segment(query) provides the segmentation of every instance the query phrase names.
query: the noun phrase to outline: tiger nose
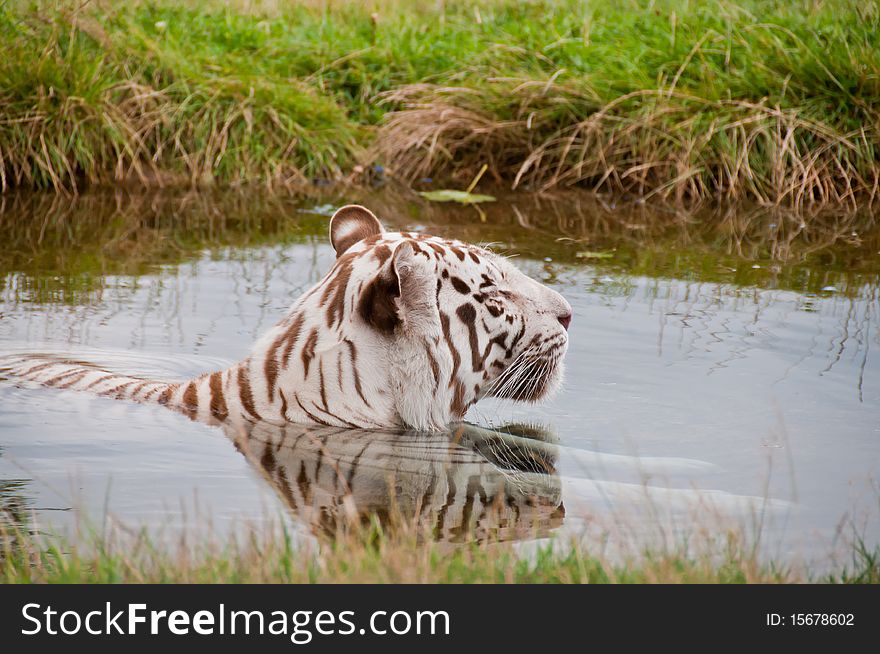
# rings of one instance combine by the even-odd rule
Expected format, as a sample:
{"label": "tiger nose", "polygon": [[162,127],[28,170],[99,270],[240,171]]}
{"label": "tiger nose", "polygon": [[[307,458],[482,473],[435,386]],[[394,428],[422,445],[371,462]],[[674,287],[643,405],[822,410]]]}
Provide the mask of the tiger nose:
{"label": "tiger nose", "polygon": [[572,319],[572,313],[568,313],[563,315],[558,315],[557,318],[559,322],[567,332]]}

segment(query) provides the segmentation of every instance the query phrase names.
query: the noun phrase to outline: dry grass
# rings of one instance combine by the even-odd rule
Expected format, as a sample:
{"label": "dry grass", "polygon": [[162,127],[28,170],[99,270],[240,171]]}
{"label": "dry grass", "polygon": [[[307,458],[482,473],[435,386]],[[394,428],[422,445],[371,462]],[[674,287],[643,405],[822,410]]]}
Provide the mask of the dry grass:
{"label": "dry grass", "polygon": [[[675,92],[642,91],[622,96],[596,110],[589,118],[560,128],[545,123],[541,105],[569,101],[573,94],[534,94],[536,86],[552,87],[550,80],[544,84],[529,82],[483,90],[415,85],[390,92],[382,99],[401,105],[380,129],[373,154],[411,182],[420,177],[447,173],[461,182],[470,179],[486,163],[498,183],[512,178],[512,186],[545,191],[561,186],[585,186],[596,191],[676,201],[703,199],[740,200],[748,198],[764,204],[782,204],[799,207],[811,204],[857,204],[861,200],[872,204],[880,189],[880,164],[875,160],[876,129],[871,127],[844,134],[827,125],[801,118],[797,112],[744,101],[709,101]],[[512,105],[504,108],[517,116],[512,120],[488,114],[480,108],[497,104],[503,96]],[[708,127],[702,124],[708,112],[713,117]]]}
{"label": "dry grass", "polygon": [[291,531],[284,520],[267,520],[260,525],[238,524],[233,533],[219,536],[205,520],[178,532],[159,534],[124,525],[107,516],[99,529],[78,528],[74,538],[43,534],[10,523],[0,515],[0,583],[815,583],[880,583],[880,553],[857,537],[852,540],[850,559],[819,576],[803,564],[786,564],[760,559],[741,533],[729,532],[691,538],[658,548],[609,555],[602,544],[591,545],[585,540],[547,540],[519,546],[490,539],[452,544],[433,541],[430,528],[398,516],[340,525],[335,535],[310,536],[303,530]]}
{"label": "dry grass", "polygon": [[[391,530],[376,523],[330,540],[301,542],[285,529],[244,529],[238,537],[221,539],[212,536],[178,537],[168,542],[146,534],[112,529],[83,537],[77,541],[5,531],[0,539],[0,580],[4,583],[705,583],[797,583],[811,580],[805,571],[760,562],[733,535],[714,551],[682,548],[644,553],[638,556],[615,561],[591,554],[583,544],[541,545],[528,554],[504,543],[443,546],[422,537],[416,530],[403,528]],[[877,579],[876,560],[856,557],[852,566],[829,580],[840,582]]]}

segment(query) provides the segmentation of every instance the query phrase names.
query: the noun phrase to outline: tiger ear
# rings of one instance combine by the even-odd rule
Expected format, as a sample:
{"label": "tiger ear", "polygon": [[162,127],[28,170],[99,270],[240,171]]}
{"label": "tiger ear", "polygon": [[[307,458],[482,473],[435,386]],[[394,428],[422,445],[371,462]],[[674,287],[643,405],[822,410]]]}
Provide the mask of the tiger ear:
{"label": "tiger ear", "polygon": [[379,220],[371,211],[360,205],[347,205],[337,210],[333,215],[330,221],[330,239],[338,257],[348,250],[351,246],[360,241],[371,236],[382,234],[384,230]]}
{"label": "tiger ear", "polygon": [[440,330],[439,313],[434,299],[436,291],[436,273],[433,262],[419,246],[410,241],[403,241],[396,248],[387,267],[364,289],[357,309],[364,320],[378,330],[390,334],[400,325],[406,333],[428,335]]}

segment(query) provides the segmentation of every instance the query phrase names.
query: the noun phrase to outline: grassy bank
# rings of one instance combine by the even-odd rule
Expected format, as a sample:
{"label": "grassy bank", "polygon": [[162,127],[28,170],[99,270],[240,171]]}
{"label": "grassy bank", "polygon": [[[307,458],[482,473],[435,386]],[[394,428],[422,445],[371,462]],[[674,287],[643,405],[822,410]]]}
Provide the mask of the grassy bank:
{"label": "grassy bank", "polygon": [[559,547],[560,543],[538,546],[526,555],[503,543],[439,545],[411,529],[389,530],[376,524],[330,541],[325,540],[317,544],[296,544],[288,532],[256,533],[224,540],[178,538],[162,544],[143,534],[119,538],[96,535],[74,543],[62,539],[8,532],[0,535],[0,583],[817,583],[880,583],[880,551],[872,551],[859,541],[853,546],[852,559],[836,567],[833,572],[816,574],[800,567],[756,560],[753,550],[732,533],[711,546],[688,547],[683,545],[663,551],[646,552],[614,561],[591,552],[584,546]]}
{"label": "grassy bank", "polygon": [[815,202],[844,203],[877,196],[880,170],[880,11],[874,2],[808,0],[656,0],[426,2],[207,2],[13,2],[0,3],[0,37],[4,45],[0,76],[0,185],[62,189],[113,182],[206,184],[255,182],[277,186],[308,184],[318,180],[367,181],[381,170],[413,184],[426,177],[466,184],[485,163],[485,181],[538,190],[564,185],[683,201],[716,198],[802,205]]}

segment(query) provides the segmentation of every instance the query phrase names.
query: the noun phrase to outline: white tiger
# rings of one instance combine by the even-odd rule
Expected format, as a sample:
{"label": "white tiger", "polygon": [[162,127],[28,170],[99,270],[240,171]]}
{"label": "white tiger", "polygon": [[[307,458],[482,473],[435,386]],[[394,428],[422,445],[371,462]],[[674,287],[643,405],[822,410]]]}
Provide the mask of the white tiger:
{"label": "white tiger", "polygon": [[282,426],[261,421],[235,427],[226,422],[222,428],[238,449],[270,485],[299,522],[320,535],[333,537],[351,526],[377,520],[384,525],[415,524],[438,540],[453,542],[473,539],[497,541],[546,536],[562,525],[565,515],[561,481],[556,469],[557,451],[554,435],[536,426],[508,425],[492,431],[462,422],[442,434],[407,430],[363,430],[286,423]]}
{"label": "white tiger", "polygon": [[13,356],[0,361],[0,369],[12,377],[34,381],[54,388],[88,391],[104,396],[165,405],[205,422],[225,422],[228,418],[367,429],[396,428],[436,431],[462,419],[467,409],[485,395],[535,401],[555,391],[561,380],[572,312],[569,303],[558,293],[524,275],[504,258],[473,245],[416,233],[384,231],[377,217],[364,207],[351,205],[339,209],[330,220],[330,239],[338,258],[326,276],[295,303],[288,315],[257,342],[249,357],[229,368],[183,382],[158,381],[112,373],[87,364],[45,356]]}

